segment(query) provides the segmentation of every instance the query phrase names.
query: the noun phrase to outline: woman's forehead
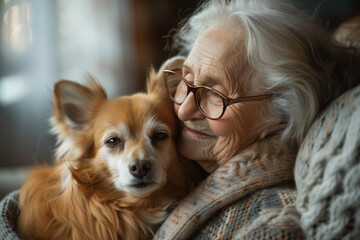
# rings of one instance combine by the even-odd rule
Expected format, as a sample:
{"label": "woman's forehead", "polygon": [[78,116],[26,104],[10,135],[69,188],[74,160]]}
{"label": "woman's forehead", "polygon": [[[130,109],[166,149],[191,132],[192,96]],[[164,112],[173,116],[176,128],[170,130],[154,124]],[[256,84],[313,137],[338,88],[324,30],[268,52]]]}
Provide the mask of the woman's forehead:
{"label": "woman's forehead", "polygon": [[225,61],[234,58],[237,54],[235,50],[238,50],[234,43],[240,41],[239,37],[239,33],[229,28],[211,27],[206,30],[199,36],[195,42],[192,50],[189,54],[193,53],[196,54],[198,58],[205,57],[203,58],[208,58],[212,59],[216,61]]}
{"label": "woman's forehead", "polygon": [[[227,77],[224,75],[238,75],[237,72],[240,68],[240,66],[236,67],[242,59],[242,48],[238,46],[242,43],[239,33],[228,28],[212,27],[203,32],[197,39],[188,57],[184,63],[184,68],[196,76],[199,75],[203,78],[222,78]],[[238,44],[234,44],[235,42],[239,42]]]}

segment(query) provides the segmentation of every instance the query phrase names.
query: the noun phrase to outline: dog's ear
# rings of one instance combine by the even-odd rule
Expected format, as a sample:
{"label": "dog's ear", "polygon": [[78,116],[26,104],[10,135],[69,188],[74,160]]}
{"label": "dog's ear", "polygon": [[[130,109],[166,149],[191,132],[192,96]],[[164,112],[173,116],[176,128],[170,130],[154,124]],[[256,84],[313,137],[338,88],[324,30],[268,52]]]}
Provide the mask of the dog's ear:
{"label": "dog's ear", "polygon": [[96,106],[108,98],[102,86],[92,79],[91,78],[89,86],[85,86],[71,81],[63,80],[60,81],[55,84],[54,92],[55,98],[55,123],[69,129],[82,130],[86,124],[90,121],[91,113]]}
{"label": "dog's ear", "polygon": [[165,89],[164,76],[163,72],[164,70],[168,70],[181,69],[185,60],[185,58],[181,56],[176,56],[171,58],[164,62],[157,73],[154,72],[156,71],[152,68],[150,72],[150,75],[148,80],[147,89],[148,93],[150,93],[156,90],[156,89],[160,87],[160,89]]}

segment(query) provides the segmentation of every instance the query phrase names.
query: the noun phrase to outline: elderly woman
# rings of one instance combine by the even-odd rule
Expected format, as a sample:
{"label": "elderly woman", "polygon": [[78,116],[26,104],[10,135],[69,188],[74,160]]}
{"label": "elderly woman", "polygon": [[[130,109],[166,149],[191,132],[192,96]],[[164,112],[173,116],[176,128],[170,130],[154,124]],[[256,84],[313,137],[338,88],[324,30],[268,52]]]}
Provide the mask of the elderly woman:
{"label": "elderly woman", "polygon": [[293,166],[299,146],[318,112],[332,100],[359,82],[358,61],[355,50],[346,49],[335,45],[328,34],[321,28],[314,18],[287,1],[267,0],[243,0],[227,1],[215,0],[202,5],[188,20],[175,36],[175,46],[182,56],[172,60],[177,62],[177,68],[165,70],[165,81],[177,115],[183,124],[179,144],[179,151],[183,156],[199,163],[210,175],[192,194],[183,200],[161,227],[154,238],[161,239],[227,239],[231,238],[250,239],[297,239],[305,237],[296,221],[297,217],[293,207],[296,194],[293,182]]}
{"label": "elderly woman", "polygon": [[[343,92],[359,83],[360,62],[356,50],[343,48],[335,45],[328,34],[319,26],[315,19],[285,0],[213,0],[201,6],[179,31],[175,37],[176,47],[182,56],[171,59],[173,68],[164,70],[165,82],[174,105],[176,114],[182,123],[179,151],[182,155],[199,163],[210,174],[199,187],[179,204],[156,233],[155,239],[299,239],[304,237],[294,205],[295,196],[293,167],[299,146],[313,121],[321,109]],[[19,210],[17,200],[18,192],[14,192],[0,203],[0,239],[19,239],[14,231]]]}

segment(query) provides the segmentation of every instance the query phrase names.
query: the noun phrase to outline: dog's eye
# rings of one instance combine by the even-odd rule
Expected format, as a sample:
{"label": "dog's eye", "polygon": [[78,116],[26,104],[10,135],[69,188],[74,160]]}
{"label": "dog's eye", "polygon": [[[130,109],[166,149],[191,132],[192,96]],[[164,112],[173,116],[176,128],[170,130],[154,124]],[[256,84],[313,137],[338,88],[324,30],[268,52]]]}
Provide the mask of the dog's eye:
{"label": "dog's eye", "polygon": [[167,132],[165,131],[157,131],[159,132],[155,132],[151,137],[152,144],[153,144],[159,141],[162,141],[168,138],[169,136]]}
{"label": "dog's eye", "polygon": [[116,137],[113,137],[109,138],[106,142],[107,146],[111,147],[115,147],[121,144],[123,144],[123,142],[120,138]]}

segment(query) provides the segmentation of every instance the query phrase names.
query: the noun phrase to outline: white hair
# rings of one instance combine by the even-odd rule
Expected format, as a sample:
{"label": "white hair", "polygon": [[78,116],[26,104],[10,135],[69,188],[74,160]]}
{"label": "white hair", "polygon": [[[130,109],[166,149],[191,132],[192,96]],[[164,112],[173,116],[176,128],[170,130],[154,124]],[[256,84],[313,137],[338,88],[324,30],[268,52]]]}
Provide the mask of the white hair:
{"label": "white hair", "polygon": [[[258,76],[252,82],[253,87],[260,85],[253,82],[260,80],[264,86],[264,90],[273,93],[268,110],[273,121],[282,122],[286,124],[281,137],[283,141],[290,141],[299,144],[302,140],[318,112],[328,103],[347,89],[359,82],[360,76],[358,71],[359,65],[357,53],[338,46],[334,44],[329,34],[317,22],[315,16],[310,14],[294,5],[294,3],[286,0],[236,0],[232,1],[214,0],[206,3],[199,7],[195,13],[187,20],[174,37],[175,48],[179,51],[180,55],[187,56],[192,48],[194,43],[198,36],[211,26],[226,26],[245,35],[240,39],[234,39],[235,43],[245,45],[245,59]],[[358,68],[350,67],[358,63]]]}

